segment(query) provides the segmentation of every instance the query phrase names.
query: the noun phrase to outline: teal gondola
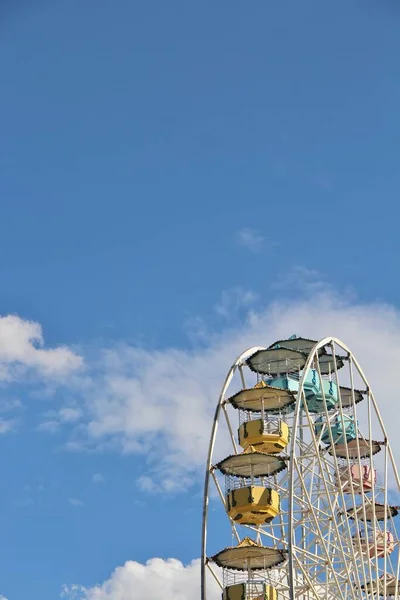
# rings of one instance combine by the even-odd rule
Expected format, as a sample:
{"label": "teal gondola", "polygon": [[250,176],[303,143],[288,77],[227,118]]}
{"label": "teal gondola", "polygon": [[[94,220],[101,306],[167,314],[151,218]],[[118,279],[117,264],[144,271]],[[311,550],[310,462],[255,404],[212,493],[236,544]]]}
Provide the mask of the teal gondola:
{"label": "teal gondola", "polygon": [[324,443],[329,444],[331,443],[331,437],[329,430],[330,428],[334,444],[341,443],[346,439],[348,442],[356,438],[356,425],[352,416],[346,415],[337,415],[327,423],[325,418],[321,417],[317,418],[315,422],[315,432],[317,436],[321,435],[321,439]]}
{"label": "teal gondola", "polygon": [[[338,390],[335,382],[325,379],[320,380],[315,370],[309,370],[305,378],[303,386],[309,412],[314,413],[320,413],[325,411],[324,398],[324,394],[327,410],[333,410],[338,401]],[[297,373],[287,373],[274,378],[268,381],[268,385],[297,392],[299,388],[299,383],[300,375]]]}

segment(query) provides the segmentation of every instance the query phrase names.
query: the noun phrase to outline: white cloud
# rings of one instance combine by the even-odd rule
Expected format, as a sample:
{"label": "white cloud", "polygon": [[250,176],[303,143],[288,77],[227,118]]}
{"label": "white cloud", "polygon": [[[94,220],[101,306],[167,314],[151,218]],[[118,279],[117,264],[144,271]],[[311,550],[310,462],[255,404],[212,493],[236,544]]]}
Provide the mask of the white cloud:
{"label": "white cloud", "polygon": [[60,425],[59,421],[55,420],[46,420],[38,425],[38,428],[37,426],[38,431],[46,432],[50,434],[54,434],[58,432],[60,429]]}
{"label": "white cloud", "polygon": [[163,489],[150,477],[146,475],[143,475],[137,479],[137,484],[140,489],[146,492],[153,493],[159,492]]}
{"label": "white cloud", "polygon": [[243,246],[252,252],[257,253],[262,251],[265,245],[266,239],[260,232],[255,229],[246,227],[239,230],[237,236],[239,244]]}
{"label": "white cloud", "polygon": [[[147,458],[142,461],[144,469],[137,483],[142,490],[153,491],[160,489],[172,491],[190,485],[203,469],[212,420],[221,384],[229,367],[240,352],[251,345],[265,345],[294,333],[317,339],[329,335],[341,338],[355,353],[366,373],[376,394],[395,452],[400,453],[400,440],[397,435],[400,418],[393,410],[393,395],[400,352],[400,313],[395,307],[378,303],[360,303],[352,297],[343,297],[321,283],[316,272],[298,268],[289,276],[291,286],[298,285],[303,295],[295,300],[272,301],[258,311],[251,309],[242,323],[218,333],[203,335],[201,348],[151,350],[125,345],[103,350],[97,362],[88,364],[84,377],[77,374],[69,380],[75,401],[47,414],[39,429],[56,432],[61,422],[72,431],[67,447],[79,452],[86,447],[119,450],[124,453],[140,453]],[[17,323],[16,330],[26,327],[31,332],[24,337],[32,339],[31,324],[14,317],[6,317]],[[12,357],[25,355],[22,351],[8,349],[8,366]],[[0,347],[4,336],[4,327],[0,326]],[[4,422],[3,431],[11,427],[11,423]],[[81,364],[81,359],[71,353],[76,359],[74,365]],[[76,400],[80,396],[81,406],[77,407]],[[40,352],[32,346],[32,353]],[[281,288],[277,293],[283,296]]]}
{"label": "white cloud", "polygon": [[14,431],[21,421],[20,416],[15,416],[15,413],[19,413],[21,408],[22,408],[22,404],[19,399],[5,396],[6,397],[0,397],[0,415],[0,435],[8,433]]}
{"label": "white cloud", "polygon": [[[157,599],[170,600],[197,600],[200,596],[200,560],[195,560],[186,566],[178,560],[174,559],[164,560],[160,558],[154,558],[143,564],[129,560],[122,566],[115,569],[110,578],[103,583],[90,588],[86,588],[78,585],[64,586],[62,597],[72,600],[137,600],[153,600]],[[209,600],[219,600],[222,594],[215,583],[211,580],[208,595]]]}
{"label": "white cloud", "polygon": [[250,290],[245,290],[239,287],[236,287],[229,290],[222,292],[221,297],[215,308],[217,314],[227,319],[232,317],[236,317],[241,309],[248,309],[259,298],[258,294]]}
{"label": "white cloud", "polygon": [[92,482],[95,484],[101,484],[105,483],[105,479],[103,475],[100,473],[94,473],[92,477]]}
{"label": "white cloud", "polygon": [[92,375],[91,386],[86,385],[84,392],[85,414],[89,415],[85,423],[85,439],[76,437],[73,443],[118,448],[124,453],[142,453],[149,462],[138,483],[142,490],[155,491],[157,486],[162,489],[174,491],[178,486],[188,486],[203,468],[213,415],[222,381],[229,367],[240,352],[249,346],[266,344],[294,333],[317,339],[330,335],[341,338],[355,353],[366,373],[377,396],[395,451],[400,452],[400,441],[396,441],[400,418],[393,412],[392,398],[400,351],[400,313],[393,307],[381,304],[367,304],[344,298],[330,290],[313,287],[314,293],[297,300],[272,302],[259,311],[250,311],[244,324],[208,338],[206,346],[193,350],[169,348],[155,351],[123,345],[103,352],[100,366]]}
{"label": "white cloud", "polygon": [[17,398],[10,397],[6,397],[4,398],[0,398],[0,412],[2,413],[6,413],[13,412],[22,408],[22,404],[20,400]]}
{"label": "white cloud", "polygon": [[58,433],[60,430],[62,425],[70,425],[75,423],[80,420],[83,414],[80,408],[65,407],[58,410],[47,411],[44,415],[46,420],[39,424],[37,428],[38,430],[52,434]]}
{"label": "white cloud", "polygon": [[7,381],[13,380],[27,369],[32,369],[45,378],[57,378],[64,377],[80,368],[83,363],[82,358],[68,348],[63,346],[47,349],[43,348],[44,342],[41,326],[35,322],[26,320],[14,315],[0,317],[0,380]]}
{"label": "white cloud", "polygon": [[[96,445],[111,442],[125,453],[133,452],[148,453],[150,462],[156,458],[163,475],[157,479],[157,485],[171,490],[178,481],[180,485],[188,485],[192,472],[203,463],[210,425],[210,416],[215,406],[216,394],[226,367],[226,355],[222,353],[220,365],[214,348],[196,352],[189,352],[175,349],[151,352],[127,346],[105,352],[103,359],[103,373],[93,380],[92,390],[86,397],[89,418],[86,429],[89,443]],[[142,488],[148,486],[148,480],[140,482]]]}
{"label": "white cloud", "polygon": [[82,410],[78,408],[65,407],[65,408],[60,409],[59,413],[59,417],[62,422],[69,423],[73,423],[79,420],[82,416]]}
{"label": "white cloud", "polygon": [[324,279],[321,273],[314,269],[312,269],[299,265],[294,267],[290,270],[281,274],[278,278],[272,285],[273,289],[279,291],[280,293],[290,291],[291,293],[296,292],[305,293],[309,295],[321,293],[322,292],[333,291],[333,289]]}
{"label": "white cloud", "polygon": [[[3,434],[8,433],[13,430],[17,422],[13,419],[1,419],[0,417],[0,435]],[[1,596],[0,599],[1,600]]]}
{"label": "white cloud", "polygon": [[81,506],[84,504],[83,501],[75,497],[71,497],[67,499],[69,500],[68,501],[71,505],[76,507]]}

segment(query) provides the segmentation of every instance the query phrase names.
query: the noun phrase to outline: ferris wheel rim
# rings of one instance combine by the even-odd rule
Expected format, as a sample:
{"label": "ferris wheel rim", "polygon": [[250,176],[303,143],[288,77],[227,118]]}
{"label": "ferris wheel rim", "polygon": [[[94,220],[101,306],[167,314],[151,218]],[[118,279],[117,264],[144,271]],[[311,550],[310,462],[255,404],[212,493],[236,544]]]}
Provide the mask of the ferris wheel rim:
{"label": "ferris wheel rim", "polygon": [[[304,366],[298,390],[298,400],[295,407],[295,411],[292,429],[293,429],[288,470],[289,474],[289,513],[288,544],[288,557],[289,569],[288,569],[290,593],[290,598],[295,598],[294,563],[293,559],[294,539],[293,501],[294,493],[294,466],[296,442],[296,435],[299,423],[299,418],[302,408],[302,402],[299,400],[304,393],[304,385],[307,374],[319,350],[330,345],[332,350],[333,362],[335,363],[337,357],[347,360],[353,363],[362,379],[366,387],[367,393],[370,398],[382,432],[385,439],[383,443],[386,446],[399,490],[400,488],[400,481],[398,472],[391,447],[388,438],[387,432],[373,392],[365,374],[350,348],[338,338],[334,336],[328,336],[318,341],[308,355],[306,363]],[[346,352],[347,356],[336,356],[335,346],[337,345]],[[336,374],[341,365],[335,364],[335,368]],[[378,446],[376,452],[380,451],[380,442],[375,442]],[[343,406],[340,406],[339,411],[343,416]]]}
{"label": "ferris wheel rim", "polygon": [[208,449],[204,486],[202,514],[202,528],[201,551],[201,600],[206,600],[205,574],[207,563],[206,547],[207,537],[207,520],[208,514],[209,492],[210,470],[212,466],[213,449],[214,449],[218,423],[223,401],[227,390],[235,372],[239,366],[241,366],[248,356],[255,352],[265,348],[262,346],[254,346],[248,348],[237,357],[226,375],[219,397],[215,411]]}

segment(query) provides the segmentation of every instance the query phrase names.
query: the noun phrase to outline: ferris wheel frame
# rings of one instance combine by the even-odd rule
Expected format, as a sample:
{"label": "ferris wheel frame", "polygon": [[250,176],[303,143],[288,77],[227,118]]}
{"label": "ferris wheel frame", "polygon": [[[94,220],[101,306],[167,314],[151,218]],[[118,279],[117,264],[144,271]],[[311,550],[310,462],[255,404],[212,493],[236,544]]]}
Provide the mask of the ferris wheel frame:
{"label": "ferris wheel frame", "polygon": [[[400,490],[400,480],[393,453],[379,408],[365,374],[351,351],[342,341],[335,337],[325,337],[315,344],[308,356],[301,375],[293,418],[293,433],[291,437],[289,449],[288,480],[288,508],[289,522],[287,539],[288,555],[288,564],[287,569],[290,600],[295,600],[295,591],[294,536],[295,522],[293,513],[296,453],[296,440],[299,429],[299,423],[305,402],[299,401],[305,398],[304,389],[305,378],[320,350],[328,345],[332,351],[334,366],[334,376],[339,383],[338,369],[336,362],[336,346],[340,347],[346,354],[350,372],[352,400],[355,406],[354,390],[353,367],[355,367],[365,386],[368,397],[368,411],[372,406],[377,418],[384,437],[385,449],[385,469],[387,481],[387,458],[390,461],[398,489]],[[224,497],[214,472],[213,458],[219,422],[223,412],[235,454],[239,454],[233,430],[226,407],[226,393],[234,375],[238,371],[241,379],[242,387],[246,387],[243,370],[247,359],[257,352],[268,349],[262,346],[254,346],[241,353],[228,371],[220,393],[213,420],[207,457],[202,512],[201,571],[201,600],[207,600],[206,580],[207,582],[207,569],[221,586],[216,574],[210,566],[207,555],[208,517],[210,494],[210,479],[213,479],[220,497],[224,503]],[[343,420],[343,413],[341,396],[339,390],[339,411]],[[395,595],[397,597],[398,590],[399,568],[397,568]],[[233,531],[238,541],[241,540],[232,521]],[[385,486],[385,504],[387,504],[387,486]],[[368,443],[372,444],[371,430]],[[383,584],[386,596],[386,578]],[[386,533],[386,516],[385,518],[385,535]],[[347,451],[347,461],[349,456]],[[398,567],[400,563],[399,556]]]}

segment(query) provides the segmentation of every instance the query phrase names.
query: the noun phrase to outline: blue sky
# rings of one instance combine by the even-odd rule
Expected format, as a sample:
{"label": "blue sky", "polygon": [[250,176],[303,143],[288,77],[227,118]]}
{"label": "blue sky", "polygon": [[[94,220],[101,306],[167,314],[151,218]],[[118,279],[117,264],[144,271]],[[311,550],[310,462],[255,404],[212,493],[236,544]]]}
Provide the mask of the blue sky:
{"label": "blue sky", "polygon": [[[1,114],[0,159],[0,239],[1,315],[15,317],[0,323],[0,401],[2,408],[1,521],[0,592],[10,600],[59,598],[62,585],[80,584],[89,588],[108,579],[124,561],[174,557],[186,563],[199,556],[199,476],[213,395],[228,366],[247,340],[265,344],[274,333],[291,334],[291,314],[301,315],[313,330],[312,307],[321,310],[316,331],[322,335],[348,330],[363,352],[355,323],[376,334],[378,343],[396,343],[400,297],[398,266],[400,83],[398,68],[400,8],[392,1],[285,2],[129,1],[3,0],[0,9]],[[197,390],[194,413],[204,420],[198,448],[167,424],[170,408],[177,419],[180,405],[169,392],[147,412],[152,376],[175,387],[184,398],[179,368]],[[159,469],[171,479],[184,477],[187,493],[174,494]],[[181,450],[195,462],[192,470],[178,457]],[[166,459],[158,469],[159,438]],[[97,598],[131,599],[114,594]],[[276,324],[267,317],[275,309]],[[46,343],[41,346],[40,326]]]}

